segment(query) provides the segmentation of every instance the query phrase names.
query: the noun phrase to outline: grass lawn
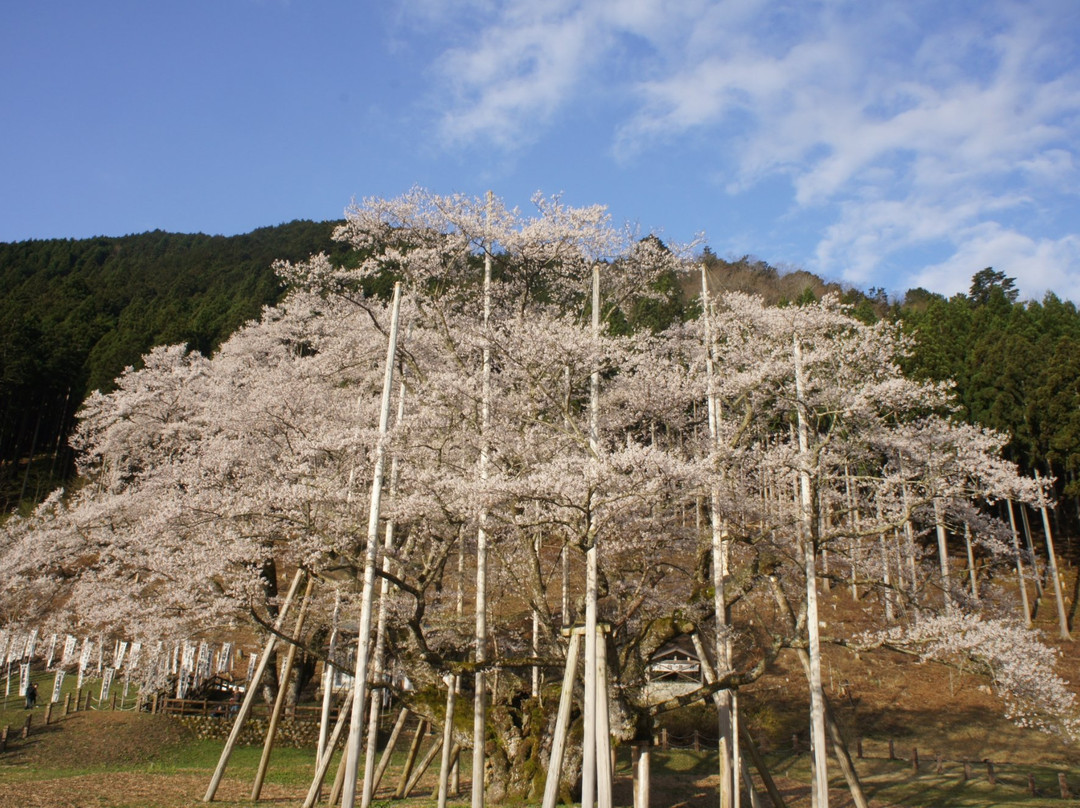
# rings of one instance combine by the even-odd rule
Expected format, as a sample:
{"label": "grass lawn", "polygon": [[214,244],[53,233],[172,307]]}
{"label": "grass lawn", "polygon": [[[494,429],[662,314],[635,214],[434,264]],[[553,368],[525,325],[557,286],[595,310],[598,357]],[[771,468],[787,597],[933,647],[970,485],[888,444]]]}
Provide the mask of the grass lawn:
{"label": "grass lawn", "polygon": [[[12,727],[7,750],[0,755],[0,804],[38,808],[171,808],[199,805],[223,748],[222,741],[193,739],[175,719],[128,712],[94,711],[74,713],[42,727],[43,709],[36,709],[29,739],[18,737],[25,711],[7,710],[3,719]],[[1019,764],[995,766],[996,786],[988,784],[985,763],[972,763],[966,782],[962,762],[946,761],[939,775],[934,758],[925,758],[916,775],[908,761],[871,757],[856,762],[874,806],[972,807],[1017,806],[1056,808],[1069,804],[1058,797],[1057,774],[1060,768]],[[652,805],[664,808],[704,808],[717,805],[715,759],[708,751],[676,750],[652,752]],[[300,806],[315,767],[313,751],[276,747],[260,801],[284,808]],[[215,804],[229,807],[251,805],[250,792],[261,753],[261,747],[238,747],[230,761]],[[769,762],[785,802],[792,808],[809,806],[809,763],[806,755],[772,755]],[[381,785],[373,805],[415,808],[434,806],[435,769],[428,771],[409,800],[391,800],[405,754],[400,751]],[[617,757],[615,795],[616,805],[630,805],[632,798],[629,752],[621,747]],[[833,808],[852,804],[839,774],[831,768]],[[454,807],[469,805],[467,758],[462,778],[463,794],[449,802]],[[1034,774],[1038,794],[1032,798],[1028,791],[1028,774]],[[1080,773],[1075,767],[1067,772],[1074,789]]]}

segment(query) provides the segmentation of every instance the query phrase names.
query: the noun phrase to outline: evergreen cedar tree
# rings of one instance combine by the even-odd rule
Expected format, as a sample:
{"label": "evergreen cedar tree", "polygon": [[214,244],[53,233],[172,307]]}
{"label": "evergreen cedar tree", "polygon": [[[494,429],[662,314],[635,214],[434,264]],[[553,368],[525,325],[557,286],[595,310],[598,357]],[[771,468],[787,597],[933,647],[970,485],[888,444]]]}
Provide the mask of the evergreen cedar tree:
{"label": "evergreen cedar tree", "polygon": [[[553,687],[566,649],[560,627],[581,619],[585,551],[599,548],[598,619],[610,625],[611,733],[627,741],[648,731],[654,715],[677,704],[649,704],[643,691],[650,657],[672,639],[696,634],[727,667],[700,695],[753,682],[787,648],[804,645],[821,575],[857,584],[875,629],[860,637],[820,637],[862,647],[887,645],[984,669],[1016,720],[1077,738],[1076,701],[1055,672],[1055,657],[997,596],[970,597],[962,577],[932,551],[937,522],[961,537],[966,523],[985,563],[1013,568],[1008,530],[992,513],[1003,500],[1039,503],[1048,495],[1002,453],[1021,454],[1025,435],[1006,436],[957,417],[982,412],[938,377],[951,360],[944,325],[937,335],[941,365],[921,360],[906,323],[861,321],[835,294],[776,307],[740,291],[714,294],[695,302],[694,316],[658,331],[623,327],[639,312],[670,300],[671,278],[699,270],[677,247],[616,230],[601,207],[574,209],[540,196],[530,217],[492,200],[436,196],[418,189],[396,200],[365,200],[334,234],[355,252],[343,262],[325,253],[275,266],[292,291],[205,356],[183,344],[158,347],[83,404],[72,443],[79,453],[79,484],[4,524],[0,554],[0,611],[6,624],[156,642],[261,626],[274,620],[278,581],[299,564],[321,577],[301,642],[309,658],[323,646],[338,593],[345,613],[355,613],[369,482],[375,450],[388,316],[386,301],[368,292],[391,272],[405,286],[399,366],[403,403],[385,448],[395,464],[382,515],[395,526],[396,541],[383,563],[389,582],[385,640],[416,690],[397,694],[410,708],[439,720],[444,675],[475,673],[474,565],[479,515],[484,514],[488,611],[486,668],[499,673],[487,723],[500,742],[489,746],[489,798],[538,795],[537,763],[555,718],[533,709],[530,666],[543,664]],[[943,312],[961,322],[960,338],[981,341],[975,321],[1076,323],[1075,309],[1058,301],[1018,306],[995,275],[987,304],[934,299],[916,324],[921,340]],[[590,328],[589,278],[600,266],[600,333]],[[486,318],[481,287],[485,251],[495,264]],[[723,559],[716,555],[709,523],[724,525]],[[569,592],[562,595],[561,554],[569,559]],[[717,603],[713,564],[723,563],[721,603]],[[145,685],[162,686],[162,673],[146,665]],[[472,733],[455,729],[455,741],[472,746]],[[1016,329],[1036,344],[1046,331]]]}

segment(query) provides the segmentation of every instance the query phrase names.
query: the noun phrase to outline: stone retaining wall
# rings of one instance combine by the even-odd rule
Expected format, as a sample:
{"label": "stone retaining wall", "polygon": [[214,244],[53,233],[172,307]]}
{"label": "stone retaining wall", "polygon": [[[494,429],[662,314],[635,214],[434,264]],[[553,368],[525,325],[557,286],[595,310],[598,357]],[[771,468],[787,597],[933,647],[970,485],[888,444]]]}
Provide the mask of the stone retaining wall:
{"label": "stone retaining wall", "polygon": [[[319,732],[319,723],[306,720],[298,720],[291,717],[282,717],[278,723],[275,745],[299,748],[313,748],[317,745]],[[235,721],[231,718],[207,716],[173,716],[173,718],[189,728],[197,738],[208,739],[227,740]],[[237,744],[261,746],[264,741],[269,721],[266,717],[245,720]]]}

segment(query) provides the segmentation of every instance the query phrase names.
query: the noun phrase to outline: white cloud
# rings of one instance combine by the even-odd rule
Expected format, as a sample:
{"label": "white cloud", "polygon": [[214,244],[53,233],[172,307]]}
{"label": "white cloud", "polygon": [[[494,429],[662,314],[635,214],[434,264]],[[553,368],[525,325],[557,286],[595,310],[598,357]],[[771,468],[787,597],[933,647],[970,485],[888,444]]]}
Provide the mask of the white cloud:
{"label": "white cloud", "polygon": [[983,222],[959,233],[957,249],[947,261],[926,268],[912,278],[912,286],[921,286],[949,294],[968,291],[972,275],[988,265],[1017,280],[1017,286],[1023,299],[1041,299],[1047,291],[1053,290],[1059,297],[1080,301],[1080,237],[1072,234],[1056,239],[1034,239],[1022,233],[1006,228],[995,222]]}
{"label": "white cloud", "polygon": [[[1077,198],[1075,144],[1080,136],[1080,74],[1061,3],[1052,0],[971,2],[946,5],[916,0],[868,4],[851,0],[806,0],[796,4],[767,0],[558,0],[542,3],[520,0],[498,4],[461,0],[452,44],[436,61],[448,89],[439,131],[455,145],[493,144],[507,154],[542,137],[557,118],[605,94],[621,98],[631,112],[610,122],[614,153],[632,170],[633,161],[680,149],[689,137],[715,140],[714,163],[698,173],[732,194],[750,193],[771,177],[788,179],[792,195],[779,206],[789,218],[805,211],[827,222],[809,268],[856,283],[883,285],[877,275],[899,251],[933,247],[953,254],[917,276],[929,288],[952,288],[953,272],[988,245],[1032,257],[1020,263],[1037,286],[1037,258],[1068,263],[1072,251],[1045,246],[1070,244],[1070,232],[1042,230],[1052,216],[1039,216],[1047,193]],[[1020,251],[1003,233],[1029,239],[1029,248]],[[444,5],[430,11],[434,19],[449,19]],[[988,240],[985,227],[1000,229]]]}

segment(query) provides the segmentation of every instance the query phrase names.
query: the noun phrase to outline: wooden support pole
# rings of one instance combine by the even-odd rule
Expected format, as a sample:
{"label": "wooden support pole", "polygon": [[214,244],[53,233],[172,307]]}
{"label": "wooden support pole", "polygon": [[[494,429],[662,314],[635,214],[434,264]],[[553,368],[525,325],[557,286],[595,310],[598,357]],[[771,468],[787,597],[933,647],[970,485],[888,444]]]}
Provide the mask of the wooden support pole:
{"label": "wooden support pole", "polygon": [[1064,772],[1058,772],[1058,780],[1060,796],[1062,800],[1068,800],[1072,798],[1072,794],[1067,782],[1066,775]]}
{"label": "wooden support pole", "polygon": [[303,804],[303,808],[312,808],[317,799],[336,746],[340,739],[346,721],[353,696],[351,689],[340,709],[334,728],[318,762],[316,773]]}
{"label": "wooden support pole", "polygon": [[[461,744],[454,743],[448,756],[451,761],[453,761],[459,756],[462,749]],[[437,797],[439,787],[438,784],[432,794],[432,798]],[[440,750],[444,749],[443,742],[440,738],[439,742]]]}
{"label": "wooden support pole", "polygon": [[[260,683],[277,640],[276,633],[271,632],[252,679],[248,684],[244,699],[235,719],[234,724],[204,798],[203,802],[211,802],[219,786],[229,759],[240,734],[243,724],[250,712]],[[303,570],[298,568],[274,626],[275,632],[280,630],[304,574]],[[155,708],[157,701],[157,694],[155,694]]]}
{"label": "wooden support pole", "polygon": [[[1066,613],[1057,563],[1050,522],[1046,505],[1042,503],[1040,507],[1044,528],[1048,560],[1048,574],[1053,584],[1057,608],[1060,638],[1071,642],[1072,638],[1068,626],[1068,619]],[[1036,480],[1042,482],[1037,468],[1035,474]]]}
{"label": "wooden support pole", "polygon": [[988,759],[985,760],[987,771],[987,775],[988,783],[992,786],[996,785],[996,776],[993,763]]}
{"label": "wooden support pole", "polygon": [[27,714],[24,725],[23,724],[21,735],[22,739],[28,738],[32,720],[32,713]]}
{"label": "wooden support pole", "polygon": [[453,743],[453,727],[456,697],[456,677],[451,674],[446,676],[444,680],[447,686],[447,697],[443,730],[442,754],[437,792],[437,808],[446,808],[451,764],[451,755]]}
{"label": "wooden support pole", "polygon": [[439,753],[443,743],[441,735],[436,736],[431,747],[417,766],[406,784],[403,797],[407,797],[416,786],[423,775],[427,770],[434,759]]}
{"label": "wooden support pole", "polygon": [[71,701],[71,694],[70,692],[65,695],[63,706],[63,711],[62,715],[66,717],[69,714]]}
{"label": "wooden support pole", "polygon": [[748,752],[761,777],[766,790],[775,808],[787,808],[779,790],[768,769],[757,745],[744,725],[740,724],[740,738],[743,746]]}
{"label": "wooden support pole", "polygon": [[919,774],[919,760],[918,751],[917,747],[913,747],[911,760],[912,770],[914,774]]}
{"label": "wooden support pole", "polygon": [[1024,616],[1025,625],[1030,628],[1032,624],[1031,611],[1027,591],[1022,558],[1012,501],[1006,500],[1007,509],[1012,537],[1018,581],[1018,586],[1021,598],[1021,606]]}
{"label": "wooden support pole", "polygon": [[50,703],[46,705],[44,716],[44,724],[49,725],[51,721],[52,708],[52,704]]}
{"label": "wooden support pole", "polygon": [[315,580],[311,575],[308,580],[294,627],[292,638],[287,654],[282,676],[269,721],[263,749],[251,794],[252,801],[258,801],[275,741],[276,731],[288,692],[288,686],[296,655],[297,643],[302,632]]}
{"label": "wooden support pole", "polygon": [[9,732],[10,732],[10,726],[5,725],[1,731],[0,729],[0,752],[6,751]]}
{"label": "wooden support pole", "polygon": [[326,804],[332,807],[339,804],[343,788],[346,768],[347,754],[349,741],[347,739],[339,765],[331,790],[331,792]]}
{"label": "wooden support pole", "polygon": [[383,776],[389,764],[400,734],[403,728],[409,714],[407,709],[402,708],[393,727],[388,741],[377,766],[372,783],[372,794],[376,791]]}
{"label": "wooden support pole", "polygon": [[650,808],[650,754],[651,744],[647,742],[638,742],[632,747],[634,756],[633,767],[634,808]]}
{"label": "wooden support pole", "polygon": [[341,592],[339,588],[335,592],[335,604],[331,622],[331,630],[327,658],[323,665],[322,678],[322,699],[320,715],[320,727],[317,748],[317,757],[320,761],[327,744],[330,730],[329,721],[333,698],[334,666],[330,663],[335,657],[339,633],[338,627],[341,604]]}
{"label": "wooden support pole", "polygon": [[581,641],[581,632],[572,630],[568,647],[557,717],[547,775],[542,808],[555,808],[564,753],[569,727],[569,720],[572,704],[573,686]]}
{"label": "wooden support pole", "polygon": [[613,808],[613,773],[611,737],[609,722],[609,701],[606,644],[603,626],[598,626],[596,630],[596,668],[595,683],[596,711],[595,715],[596,725],[595,741],[596,745],[597,787],[597,808]]}
{"label": "wooden support pole", "polygon": [[385,363],[378,434],[372,476],[360,611],[359,630],[353,685],[356,692],[353,703],[342,798],[343,808],[354,808],[362,745],[365,701],[367,697],[374,601],[374,587],[379,545],[378,534],[386,457],[386,440],[389,428],[393,377],[397,347],[401,300],[401,282],[395,284]]}
{"label": "wooden support pole", "polygon": [[393,795],[393,799],[400,799],[404,797],[406,788],[428,724],[427,720],[421,719],[417,728],[409,749],[399,781],[398,786]]}

